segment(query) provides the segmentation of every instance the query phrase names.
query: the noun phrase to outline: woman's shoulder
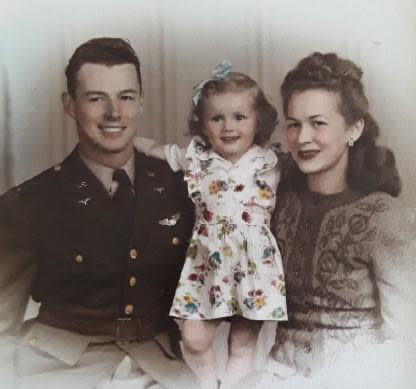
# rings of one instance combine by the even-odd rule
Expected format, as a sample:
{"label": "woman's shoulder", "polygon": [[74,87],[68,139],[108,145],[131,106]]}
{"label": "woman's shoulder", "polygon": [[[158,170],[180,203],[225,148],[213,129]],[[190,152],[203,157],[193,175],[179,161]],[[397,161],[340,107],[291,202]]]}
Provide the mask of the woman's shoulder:
{"label": "woman's shoulder", "polygon": [[380,192],[374,192],[365,197],[361,202],[361,207],[372,206],[374,210],[374,214],[373,221],[379,230],[381,238],[390,240],[394,238],[395,236],[400,240],[407,236],[409,239],[416,238],[416,208],[403,204],[401,200],[386,193]]}
{"label": "woman's shoulder", "polygon": [[388,218],[392,220],[390,221],[403,219],[410,220],[415,222],[415,215],[416,209],[413,207],[404,204],[401,200],[396,197],[394,197],[387,193],[383,192],[373,192],[361,198],[357,202],[357,206],[361,209],[372,208],[374,211],[374,216],[377,216],[380,221],[386,221],[383,219]]}

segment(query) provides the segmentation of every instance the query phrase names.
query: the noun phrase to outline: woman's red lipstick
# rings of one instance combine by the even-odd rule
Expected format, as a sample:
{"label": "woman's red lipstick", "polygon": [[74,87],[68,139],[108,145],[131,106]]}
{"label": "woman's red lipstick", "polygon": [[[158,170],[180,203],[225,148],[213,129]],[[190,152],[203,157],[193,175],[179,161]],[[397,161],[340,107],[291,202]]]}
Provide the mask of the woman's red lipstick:
{"label": "woman's red lipstick", "polygon": [[320,151],[314,150],[309,150],[307,151],[298,151],[298,156],[303,160],[309,160],[315,157],[319,152]]}

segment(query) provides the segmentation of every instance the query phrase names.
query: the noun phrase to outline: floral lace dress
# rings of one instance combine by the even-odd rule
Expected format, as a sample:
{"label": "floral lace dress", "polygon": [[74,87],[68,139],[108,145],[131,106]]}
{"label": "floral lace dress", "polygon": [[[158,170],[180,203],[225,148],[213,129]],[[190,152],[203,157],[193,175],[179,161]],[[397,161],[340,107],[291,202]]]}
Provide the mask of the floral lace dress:
{"label": "floral lace dress", "polygon": [[207,149],[201,138],[195,137],[185,151],[183,162],[189,195],[195,204],[196,220],[182,273],[176,291],[170,315],[188,319],[212,319],[237,315],[254,320],[287,320],[284,276],[280,254],[274,237],[269,228],[271,215],[277,198],[275,192],[280,176],[276,153],[271,149],[267,149],[254,145],[235,164],[224,159],[212,149]]}

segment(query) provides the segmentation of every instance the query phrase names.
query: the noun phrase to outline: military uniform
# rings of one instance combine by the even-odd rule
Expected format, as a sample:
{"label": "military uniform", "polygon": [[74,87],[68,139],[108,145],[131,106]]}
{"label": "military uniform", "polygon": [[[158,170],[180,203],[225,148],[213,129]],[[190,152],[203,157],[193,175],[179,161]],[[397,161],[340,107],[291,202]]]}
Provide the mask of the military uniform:
{"label": "military uniform", "polygon": [[[62,163],[6,193],[0,199],[0,261],[1,265],[0,328],[3,343],[14,357],[17,374],[34,377],[51,370],[53,363],[32,372],[32,363],[20,361],[30,354],[45,354],[65,366],[65,377],[72,377],[70,368],[91,367],[96,363],[84,358],[86,351],[99,350],[98,362],[105,366],[104,370],[110,374],[127,353],[149,374],[164,386],[171,386],[172,377],[163,382],[170,369],[172,374],[180,372],[185,377],[188,373],[183,363],[173,359],[172,351],[160,334],[174,328],[168,313],[184,259],[193,222],[193,209],[186,195],[185,185],[180,174],[172,173],[166,163],[135,152],[135,215],[132,228],[126,230],[121,217],[101,183],[80,159],[76,148]],[[29,296],[41,303],[38,317],[20,326]],[[153,361],[165,358],[164,353],[172,358],[172,364],[160,370]],[[91,387],[101,380],[104,374],[101,370],[96,377],[89,378]],[[70,387],[61,382],[59,376],[51,374],[57,387]],[[13,347],[4,339],[11,339],[19,344],[17,357]],[[160,341],[157,345],[153,340],[156,335]],[[39,386],[48,387],[43,381]],[[86,375],[82,380],[89,382]],[[108,352],[100,353],[109,347]]]}

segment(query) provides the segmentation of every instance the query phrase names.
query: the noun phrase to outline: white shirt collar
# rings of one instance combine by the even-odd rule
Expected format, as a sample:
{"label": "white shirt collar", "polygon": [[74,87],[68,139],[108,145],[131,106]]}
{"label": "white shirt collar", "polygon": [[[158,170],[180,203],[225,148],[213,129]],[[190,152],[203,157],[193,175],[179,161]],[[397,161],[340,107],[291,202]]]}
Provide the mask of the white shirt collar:
{"label": "white shirt collar", "polygon": [[[86,157],[83,154],[79,153],[81,159],[86,165],[89,168],[102,184],[107,192],[110,196],[115,191],[117,187],[117,183],[113,182],[113,173],[115,169],[101,164]],[[135,163],[134,152],[127,162],[120,168],[125,170],[133,185],[135,181]]]}

